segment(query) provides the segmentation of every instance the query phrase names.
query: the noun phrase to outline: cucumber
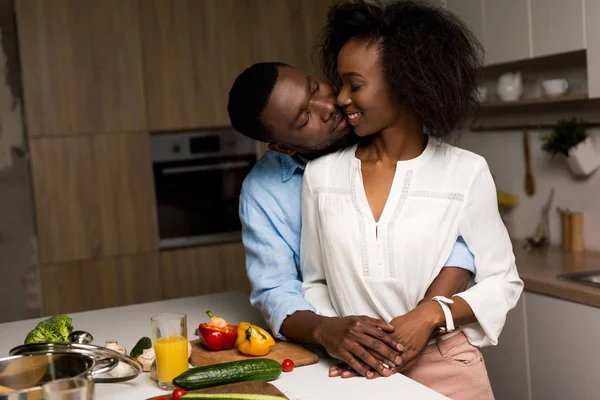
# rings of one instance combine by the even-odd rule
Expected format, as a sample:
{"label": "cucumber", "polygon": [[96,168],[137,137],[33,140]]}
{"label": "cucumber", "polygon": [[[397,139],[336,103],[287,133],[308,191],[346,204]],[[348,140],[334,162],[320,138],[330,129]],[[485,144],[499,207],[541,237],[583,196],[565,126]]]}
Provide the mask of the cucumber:
{"label": "cucumber", "polygon": [[152,342],[150,338],[146,337],[142,337],[131,350],[130,355],[133,359],[138,359],[136,358],[143,354],[143,350],[152,348]]}
{"label": "cucumber", "polygon": [[173,379],[173,384],[187,391],[239,382],[256,381],[268,381],[276,379],[281,374],[282,370],[281,364],[275,360],[264,358],[257,358],[230,362],[193,368],[181,374]]}
{"label": "cucumber", "polygon": [[210,394],[204,393],[200,394],[187,394],[181,397],[181,399],[194,399],[217,400],[223,399],[230,400],[287,400],[287,398],[279,396],[256,394],[229,393],[217,394]]}

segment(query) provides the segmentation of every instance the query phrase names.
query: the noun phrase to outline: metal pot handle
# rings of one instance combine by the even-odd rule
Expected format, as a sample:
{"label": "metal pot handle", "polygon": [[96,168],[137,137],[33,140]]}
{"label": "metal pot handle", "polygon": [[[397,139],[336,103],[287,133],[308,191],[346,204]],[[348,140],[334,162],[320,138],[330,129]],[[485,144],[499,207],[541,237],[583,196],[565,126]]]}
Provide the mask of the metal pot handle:
{"label": "metal pot handle", "polygon": [[95,377],[95,376],[103,374],[110,371],[116,367],[119,363],[118,359],[110,357],[110,358],[97,359],[89,374],[90,379]]}

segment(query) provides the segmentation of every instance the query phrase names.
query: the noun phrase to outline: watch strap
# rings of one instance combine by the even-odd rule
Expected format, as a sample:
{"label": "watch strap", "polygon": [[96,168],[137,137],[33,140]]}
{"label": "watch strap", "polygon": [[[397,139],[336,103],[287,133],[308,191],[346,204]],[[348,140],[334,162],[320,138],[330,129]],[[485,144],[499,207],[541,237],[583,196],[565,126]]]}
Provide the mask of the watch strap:
{"label": "watch strap", "polygon": [[448,333],[454,331],[455,329],[454,323],[451,311],[448,305],[454,303],[454,301],[450,299],[443,296],[436,296],[431,299],[437,302],[441,307],[443,311],[446,320],[446,324],[445,328],[443,327],[439,328],[441,333]]}

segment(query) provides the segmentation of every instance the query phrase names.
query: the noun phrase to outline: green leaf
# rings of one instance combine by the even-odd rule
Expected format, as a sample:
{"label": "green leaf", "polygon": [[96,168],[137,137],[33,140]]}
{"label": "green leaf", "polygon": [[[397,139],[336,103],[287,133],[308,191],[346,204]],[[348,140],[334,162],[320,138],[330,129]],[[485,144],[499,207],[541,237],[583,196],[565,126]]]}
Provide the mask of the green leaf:
{"label": "green leaf", "polygon": [[568,120],[564,119],[559,121],[551,132],[551,133],[542,137],[542,150],[553,155],[551,156],[561,155],[568,157],[569,150],[576,146],[588,137],[585,131],[585,128],[582,121],[573,118]]}

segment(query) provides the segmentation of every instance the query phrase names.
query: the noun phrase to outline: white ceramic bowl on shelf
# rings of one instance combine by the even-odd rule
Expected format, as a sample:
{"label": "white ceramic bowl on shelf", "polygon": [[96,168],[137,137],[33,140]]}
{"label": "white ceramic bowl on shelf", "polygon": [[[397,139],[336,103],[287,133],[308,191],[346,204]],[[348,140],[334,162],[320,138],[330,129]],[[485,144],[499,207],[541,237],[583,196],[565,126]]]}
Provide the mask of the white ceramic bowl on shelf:
{"label": "white ceramic bowl on shelf", "polygon": [[546,96],[553,97],[562,96],[567,92],[568,88],[568,83],[566,79],[552,79],[548,80],[542,81],[541,85]]}

